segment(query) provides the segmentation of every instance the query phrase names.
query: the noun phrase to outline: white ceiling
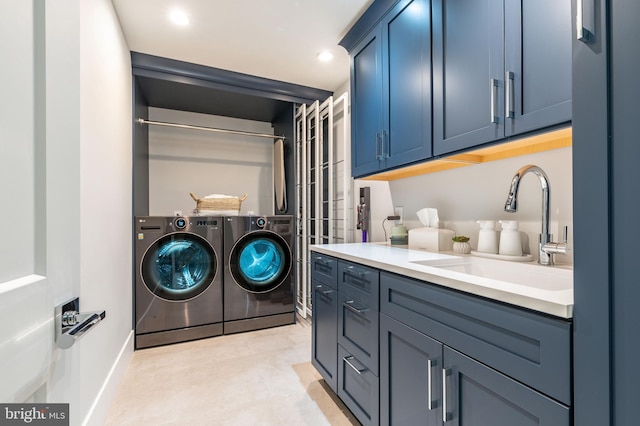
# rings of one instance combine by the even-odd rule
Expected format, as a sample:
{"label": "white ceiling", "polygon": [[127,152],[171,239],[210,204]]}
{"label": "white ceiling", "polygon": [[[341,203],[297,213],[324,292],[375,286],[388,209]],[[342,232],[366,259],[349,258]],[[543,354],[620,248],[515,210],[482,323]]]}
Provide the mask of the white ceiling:
{"label": "white ceiling", "polygon": [[[130,50],[134,51],[317,88],[333,91],[349,79],[349,60],[347,52],[338,43],[373,0],[112,0],[122,26]],[[168,14],[175,8],[180,8],[189,16],[191,23],[185,27],[177,27],[169,21]],[[326,48],[334,53],[334,60],[325,64],[318,61],[317,54]]]}

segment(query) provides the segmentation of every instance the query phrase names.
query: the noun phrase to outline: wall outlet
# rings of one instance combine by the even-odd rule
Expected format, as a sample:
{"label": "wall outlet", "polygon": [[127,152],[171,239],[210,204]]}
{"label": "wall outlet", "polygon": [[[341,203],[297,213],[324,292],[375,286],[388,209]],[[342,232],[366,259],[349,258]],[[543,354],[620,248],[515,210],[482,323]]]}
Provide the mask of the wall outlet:
{"label": "wall outlet", "polygon": [[394,207],[394,215],[399,216],[400,218],[400,219],[395,221],[396,225],[401,225],[403,222],[403,207],[401,206],[397,206],[399,207]]}

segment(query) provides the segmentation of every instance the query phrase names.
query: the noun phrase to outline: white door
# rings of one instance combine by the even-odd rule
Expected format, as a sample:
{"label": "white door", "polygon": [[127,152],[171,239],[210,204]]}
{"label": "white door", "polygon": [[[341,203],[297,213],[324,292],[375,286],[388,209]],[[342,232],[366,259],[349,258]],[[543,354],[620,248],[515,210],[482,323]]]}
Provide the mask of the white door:
{"label": "white door", "polygon": [[44,204],[46,200],[46,189],[43,165],[44,146],[39,140],[36,84],[37,80],[34,51],[36,37],[33,25],[23,25],[27,22],[33,23],[34,9],[32,2],[0,0],[0,49],[3,65],[0,69],[0,166],[0,222],[3,226],[0,239],[0,372],[0,401],[8,403],[39,399],[38,390],[42,389],[52,355],[53,331],[53,313],[51,297],[45,275],[47,258],[46,251]]}
{"label": "white door", "polygon": [[[110,0],[0,0],[0,187],[0,387],[0,403],[44,402],[70,404],[70,425],[102,424],[133,349],[132,312],[132,268],[131,137],[132,129],[130,53]],[[106,310],[106,318],[69,349],[59,349],[54,342],[54,306],[79,296],[81,312]]]}

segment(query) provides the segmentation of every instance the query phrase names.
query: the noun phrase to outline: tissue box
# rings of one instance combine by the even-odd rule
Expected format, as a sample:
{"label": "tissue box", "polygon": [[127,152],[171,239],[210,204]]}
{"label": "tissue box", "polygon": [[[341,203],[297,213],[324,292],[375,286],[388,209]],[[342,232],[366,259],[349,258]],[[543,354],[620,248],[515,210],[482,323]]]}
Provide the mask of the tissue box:
{"label": "tissue box", "polygon": [[412,229],[408,231],[408,248],[425,250],[434,252],[443,251],[451,251],[453,247],[453,243],[452,239],[455,235],[454,231],[449,229],[429,228],[425,227],[423,228]]}

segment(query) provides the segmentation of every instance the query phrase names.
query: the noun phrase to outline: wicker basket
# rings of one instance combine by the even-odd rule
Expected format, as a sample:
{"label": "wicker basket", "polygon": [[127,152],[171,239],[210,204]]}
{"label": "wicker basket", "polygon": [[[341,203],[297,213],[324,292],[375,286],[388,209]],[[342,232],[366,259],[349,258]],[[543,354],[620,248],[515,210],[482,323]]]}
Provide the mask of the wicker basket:
{"label": "wicker basket", "polygon": [[247,198],[247,193],[240,197],[226,197],[198,198],[194,193],[190,193],[190,195],[196,202],[196,211],[239,211],[241,207],[241,203]]}

